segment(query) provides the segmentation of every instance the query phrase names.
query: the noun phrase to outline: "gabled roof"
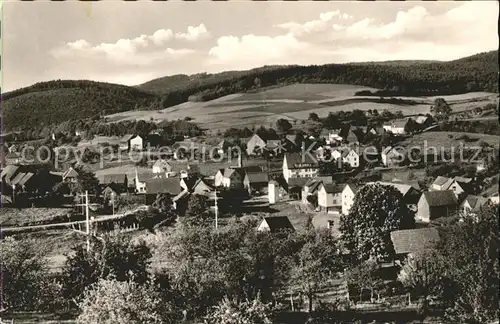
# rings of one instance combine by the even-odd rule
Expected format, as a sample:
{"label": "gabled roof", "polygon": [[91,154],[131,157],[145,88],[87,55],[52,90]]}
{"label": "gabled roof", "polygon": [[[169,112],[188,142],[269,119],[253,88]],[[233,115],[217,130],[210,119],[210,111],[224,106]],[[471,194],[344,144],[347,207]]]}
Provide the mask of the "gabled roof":
{"label": "gabled roof", "polygon": [[415,118],[415,122],[419,124],[422,124],[426,122],[429,118],[429,116],[425,116],[424,114],[424,116],[420,115]]}
{"label": "gabled roof", "polygon": [[348,187],[349,187],[351,191],[355,194],[356,194],[359,189],[360,188],[356,185],[352,183],[348,183],[344,186],[343,190]]}
{"label": "gabled roof", "polygon": [[472,211],[476,212],[480,210],[481,207],[488,203],[489,199],[484,197],[471,195],[468,195],[462,203],[461,205],[463,208],[463,206],[467,201],[470,207],[471,207]]}
{"label": "gabled roof", "polygon": [[108,184],[107,185],[103,191],[110,190],[111,190],[118,194],[123,193],[127,191],[127,187],[122,183],[116,183],[112,182]]}
{"label": "gabled roof", "polygon": [[157,159],[153,165],[153,166],[157,167],[170,166],[170,163],[164,159],[160,159],[162,158],[158,159]]}
{"label": "gabled roof", "polygon": [[193,190],[195,190],[198,186],[202,186],[206,188],[208,190],[212,191],[214,190],[213,186],[212,186],[205,181],[204,179],[200,178],[199,178],[193,186]]}
{"label": "gabled roof", "polygon": [[395,127],[405,127],[409,120],[408,118],[404,119],[400,119],[392,121],[392,126]]}
{"label": "gabled roof", "polygon": [[283,230],[290,230],[294,231],[295,230],[293,226],[289,220],[287,216],[275,216],[271,217],[266,217],[262,220],[267,223],[271,232],[275,232]]}
{"label": "gabled roof", "polygon": [[273,141],[280,140],[279,136],[275,133],[269,132],[264,134],[264,133],[257,132],[257,133],[253,134],[259,136],[262,140],[266,142],[269,141]]}
{"label": "gabled roof", "polygon": [[115,183],[119,184],[125,182],[125,178],[127,177],[127,181],[128,183],[128,178],[126,174],[105,174],[107,175],[103,175],[98,178],[100,183],[104,184]]}
{"label": "gabled roof", "polygon": [[447,185],[449,186],[454,181],[451,179],[446,177],[440,176],[438,176],[434,181],[432,184],[434,185],[441,186]]}
{"label": "gabled roof", "polygon": [[289,189],[293,187],[301,187],[301,188],[306,184],[309,179],[310,178],[303,178],[300,177],[296,178],[290,178],[288,181],[288,187]]}
{"label": "gabled roof", "polygon": [[24,177],[18,182],[19,183],[17,184],[22,186],[26,184],[29,180],[33,178],[34,174],[30,172],[26,173]]}
{"label": "gabled roof", "polygon": [[145,183],[146,187],[146,191],[148,194],[165,193],[169,193],[175,195],[182,191],[180,184],[180,179],[176,177],[171,178],[163,178],[146,180]]}
{"label": "gabled roof", "polygon": [[290,154],[285,154],[287,165],[289,169],[297,168],[301,168],[300,165],[305,164],[311,164],[314,166],[309,166],[305,168],[317,167],[317,161],[314,160],[309,154],[293,153],[288,153]]}
{"label": "gabled roof", "polygon": [[321,188],[322,186],[328,194],[338,194],[342,192],[344,188],[344,185],[335,184],[331,183],[327,183],[329,184],[322,184]]}
{"label": "gabled roof", "polygon": [[19,183],[22,179],[22,178],[26,176],[26,173],[25,172],[21,172],[19,173],[14,177],[10,180],[10,183],[13,185],[18,185]]}
{"label": "gabled roof", "polygon": [[248,178],[249,183],[267,183],[269,180],[268,173],[262,172],[258,172],[260,173],[248,173],[246,174],[246,178]]}
{"label": "gabled roof", "polygon": [[346,157],[352,152],[353,152],[357,155],[359,156],[359,155],[355,150],[349,149],[348,148],[343,150],[342,151],[342,158]]}
{"label": "gabled roof", "polygon": [[71,167],[63,173],[62,177],[63,179],[68,178],[74,178],[78,177],[78,172],[73,168]]}
{"label": "gabled roof", "polygon": [[180,180],[182,183],[183,181],[187,188],[187,190],[191,191],[194,187],[197,182],[198,182],[199,178],[199,177],[191,175],[190,176],[180,179]]}
{"label": "gabled roof", "polygon": [[437,191],[428,191],[423,193],[423,195],[427,201],[430,207],[447,206],[457,205],[457,200],[455,195],[453,191],[449,190],[441,190]]}
{"label": "gabled roof", "polygon": [[120,140],[121,141],[119,142],[126,143],[130,140],[136,136],[133,134],[126,134],[128,135],[124,135]]}
{"label": "gabled roof", "polygon": [[16,165],[8,165],[2,170],[1,175],[1,180],[4,181],[10,181],[12,177],[20,168],[20,166]]}
{"label": "gabled roof", "polygon": [[241,177],[244,177],[245,173],[245,170],[242,168],[225,168],[223,171],[223,176],[226,178],[230,178],[235,172],[239,174],[240,174]]}
{"label": "gabled roof", "polygon": [[263,168],[260,166],[255,165],[253,166],[245,166],[241,168],[244,172],[251,173],[258,173],[263,171]]}
{"label": "gabled roof", "polygon": [[452,179],[455,181],[461,183],[467,184],[471,183],[473,179],[471,178],[469,178],[457,176]]}
{"label": "gabled roof", "polygon": [[405,254],[410,253],[414,254],[422,251],[426,249],[433,248],[438,242],[440,238],[438,230],[435,228],[421,228],[419,229],[412,229],[400,230],[394,231],[390,233],[391,238],[396,254]]}
{"label": "gabled roof", "polygon": [[378,181],[374,183],[376,183],[387,186],[392,186],[399,191],[400,191],[404,198],[404,196],[405,196],[413,190],[415,191],[418,190],[411,185],[403,183],[391,182],[386,182]]}

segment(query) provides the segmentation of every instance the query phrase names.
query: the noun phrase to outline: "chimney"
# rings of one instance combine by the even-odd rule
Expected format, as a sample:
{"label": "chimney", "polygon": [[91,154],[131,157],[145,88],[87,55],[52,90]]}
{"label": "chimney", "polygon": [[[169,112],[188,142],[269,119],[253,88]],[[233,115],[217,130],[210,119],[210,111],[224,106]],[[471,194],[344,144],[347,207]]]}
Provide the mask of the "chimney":
{"label": "chimney", "polygon": [[240,154],[238,156],[238,168],[242,168],[242,155],[240,151]]}

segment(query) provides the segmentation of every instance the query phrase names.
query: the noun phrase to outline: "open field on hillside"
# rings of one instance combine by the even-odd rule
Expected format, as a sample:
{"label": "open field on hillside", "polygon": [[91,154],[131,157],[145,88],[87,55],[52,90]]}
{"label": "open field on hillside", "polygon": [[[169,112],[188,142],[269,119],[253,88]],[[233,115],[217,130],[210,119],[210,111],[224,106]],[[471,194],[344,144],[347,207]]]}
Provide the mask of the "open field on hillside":
{"label": "open field on hillside", "polygon": [[351,85],[337,84],[294,84],[255,93],[248,93],[237,98],[238,101],[253,100],[262,100],[277,99],[302,100],[306,101],[328,99],[329,97],[346,96],[354,96],[355,92],[363,90],[376,90],[376,89],[367,87]]}
{"label": "open field on hillside", "polygon": [[[371,88],[341,84],[295,84],[254,93],[238,94],[231,95],[207,102],[188,102],[161,110],[153,111],[129,111],[107,116],[108,123],[123,120],[152,120],[156,121],[182,119],[186,117],[190,117],[203,128],[211,131],[224,130],[231,127],[248,127],[273,126],[278,119],[283,118],[291,120],[300,119],[307,119],[311,112],[315,112],[321,117],[327,116],[329,112],[376,109],[380,112],[386,110],[393,112],[402,111],[404,115],[424,114],[429,112],[431,104],[436,97],[396,97],[404,100],[408,103],[377,103],[378,97],[360,96],[355,96],[356,92],[362,90],[377,90]],[[475,92],[460,95],[440,96],[449,102],[454,111],[461,111],[478,107],[494,102],[497,95],[485,92]]]}
{"label": "open field on hillside", "polygon": [[32,224],[48,221],[52,219],[67,215],[71,209],[65,208],[1,208],[0,213],[0,225],[4,227],[17,226],[28,226]]}
{"label": "open field on hillside", "polygon": [[[415,146],[423,148],[428,147],[434,147],[441,151],[441,147],[445,150],[449,150],[454,146],[456,153],[462,142],[465,147],[479,147],[481,141],[483,141],[498,148],[500,144],[500,136],[474,133],[450,132],[427,132],[418,134],[402,143],[411,146]],[[471,139],[467,141],[458,138],[460,138],[465,135]]]}

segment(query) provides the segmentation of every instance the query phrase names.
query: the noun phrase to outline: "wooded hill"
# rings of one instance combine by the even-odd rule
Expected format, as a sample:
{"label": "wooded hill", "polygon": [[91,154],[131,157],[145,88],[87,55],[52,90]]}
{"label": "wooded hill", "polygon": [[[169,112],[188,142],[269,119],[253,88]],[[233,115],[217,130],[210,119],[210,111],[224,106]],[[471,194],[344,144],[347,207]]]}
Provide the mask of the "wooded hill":
{"label": "wooded hill", "polygon": [[390,91],[390,95],[439,95],[465,93],[471,91],[481,91],[498,92],[498,51],[492,51],[448,62],[425,62],[413,61],[411,65],[401,61],[375,63],[360,63],[301,66],[267,66],[246,71],[232,71],[215,74],[177,75],[156,79],[135,87],[82,80],[78,81],[69,81],[61,80],[44,82],[3,94],[3,131],[22,130],[30,127],[43,125],[47,126],[74,119],[95,118],[108,114],[136,109],[145,110],[155,110],[165,108],[191,100],[196,101],[211,100],[229,94],[253,90],[264,87],[297,83],[334,83],[366,86]]}

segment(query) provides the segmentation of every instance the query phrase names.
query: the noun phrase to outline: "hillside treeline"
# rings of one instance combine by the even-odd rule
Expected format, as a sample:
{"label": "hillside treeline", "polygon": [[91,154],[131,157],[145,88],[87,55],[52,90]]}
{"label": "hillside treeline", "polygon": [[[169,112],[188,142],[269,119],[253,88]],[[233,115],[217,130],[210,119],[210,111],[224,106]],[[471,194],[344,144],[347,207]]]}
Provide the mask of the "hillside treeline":
{"label": "hillside treeline", "polygon": [[498,50],[448,62],[425,62],[408,65],[395,63],[391,65],[374,63],[354,64],[335,64],[303,66],[268,66],[247,71],[225,72],[218,74],[200,74],[186,78],[180,75],[153,80],[136,88],[112,84],[88,81],[53,81],[40,83],[4,94],[2,100],[4,130],[23,130],[36,126],[48,126],[66,121],[91,117],[98,118],[103,115],[130,110],[158,110],[189,101],[204,101],[239,92],[254,91],[266,87],[300,83],[331,83],[350,84],[377,88],[391,95],[439,95],[463,93],[470,91],[483,91],[498,92]]}

